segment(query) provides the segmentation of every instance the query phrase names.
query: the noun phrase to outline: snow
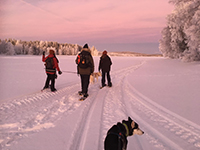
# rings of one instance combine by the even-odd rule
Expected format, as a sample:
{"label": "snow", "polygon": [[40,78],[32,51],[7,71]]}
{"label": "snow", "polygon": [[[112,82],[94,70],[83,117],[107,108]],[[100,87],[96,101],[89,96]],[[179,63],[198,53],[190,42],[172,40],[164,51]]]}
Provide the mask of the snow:
{"label": "snow", "polygon": [[[58,56],[60,67],[63,72],[56,81],[57,92],[53,93],[47,90],[43,92],[39,91],[43,88],[46,77],[41,56],[0,56],[1,82],[0,91],[0,149],[5,150],[103,150],[104,139],[109,128],[113,125],[123,120],[127,120],[128,115],[139,124],[141,129],[145,132],[143,136],[135,135],[128,138],[128,150],[134,149],[141,150],[180,150],[184,149],[191,150],[195,150],[200,149],[200,121],[199,117],[200,111],[199,106],[200,88],[200,62],[186,63],[175,60],[158,57],[111,57],[113,62],[111,75],[113,86],[112,88],[107,87],[99,89],[101,77],[97,82],[89,85],[89,97],[83,102],[78,101],[79,97],[77,92],[80,90],[80,79],[76,72],[75,56]],[[96,72],[98,67],[99,57],[94,57]]]}

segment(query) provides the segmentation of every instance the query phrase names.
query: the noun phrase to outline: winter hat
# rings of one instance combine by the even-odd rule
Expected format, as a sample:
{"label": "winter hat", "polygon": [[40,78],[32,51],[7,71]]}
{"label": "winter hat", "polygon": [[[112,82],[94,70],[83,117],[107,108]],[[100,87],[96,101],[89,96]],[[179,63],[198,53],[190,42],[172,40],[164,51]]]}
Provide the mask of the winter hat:
{"label": "winter hat", "polygon": [[88,48],[88,44],[87,43],[82,47],[84,48]]}
{"label": "winter hat", "polygon": [[103,55],[107,55],[107,51],[105,49],[103,52]]}
{"label": "winter hat", "polygon": [[55,54],[54,50],[50,50],[49,53],[49,54],[53,54],[54,55]]}

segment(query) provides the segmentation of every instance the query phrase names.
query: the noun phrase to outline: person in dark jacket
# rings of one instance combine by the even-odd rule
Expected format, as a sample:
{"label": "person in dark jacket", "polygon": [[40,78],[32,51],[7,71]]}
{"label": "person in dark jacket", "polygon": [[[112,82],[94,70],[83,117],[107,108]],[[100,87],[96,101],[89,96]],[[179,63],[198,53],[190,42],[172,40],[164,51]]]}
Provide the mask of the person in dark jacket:
{"label": "person in dark jacket", "polygon": [[[89,49],[88,44],[85,44],[82,49],[79,55],[77,56],[76,61],[78,74],[80,74],[81,80],[81,91],[77,92],[80,94],[78,95],[84,95],[82,96],[86,98],[88,97],[88,93],[89,81],[91,73],[95,72],[94,71],[94,63],[93,58],[91,54],[91,50]],[[79,65],[80,61],[80,56],[81,54],[87,56],[88,62],[87,61],[88,66],[85,68],[83,68]]]}
{"label": "person in dark jacket", "polygon": [[60,70],[58,63],[58,59],[56,58],[54,50],[50,50],[49,53],[49,54],[46,58],[45,56],[45,52],[43,52],[43,54],[42,61],[45,62],[48,60],[46,59],[50,59],[54,60],[52,62],[52,68],[47,68],[47,65],[46,67],[46,71],[47,77],[44,88],[43,89],[43,90],[49,88],[49,84],[51,80],[51,84],[50,87],[52,92],[56,91],[55,86],[55,80],[57,76],[56,74],[56,70],[57,70],[59,75],[63,74],[62,73]]}
{"label": "person in dark jacket", "polygon": [[105,81],[105,77],[107,74],[107,78],[108,86],[111,87],[112,85],[110,74],[110,70],[111,68],[112,62],[110,58],[107,54],[107,51],[105,50],[100,58],[99,65],[99,70],[98,68],[99,72],[101,69],[102,73],[102,78],[101,83],[102,81],[102,87],[106,86]]}

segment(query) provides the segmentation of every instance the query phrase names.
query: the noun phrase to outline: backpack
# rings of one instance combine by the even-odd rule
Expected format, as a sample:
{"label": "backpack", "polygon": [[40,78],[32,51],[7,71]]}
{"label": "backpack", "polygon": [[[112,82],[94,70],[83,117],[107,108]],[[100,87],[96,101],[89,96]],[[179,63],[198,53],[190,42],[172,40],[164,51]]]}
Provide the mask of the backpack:
{"label": "backpack", "polygon": [[84,69],[90,67],[90,65],[89,54],[83,53],[81,52],[77,57],[77,63],[79,67]]}
{"label": "backpack", "polygon": [[54,64],[53,57],[48,57],[45,61],[46,71],[51,72],[55,72],[56,71],[54,67],[53,69]]}

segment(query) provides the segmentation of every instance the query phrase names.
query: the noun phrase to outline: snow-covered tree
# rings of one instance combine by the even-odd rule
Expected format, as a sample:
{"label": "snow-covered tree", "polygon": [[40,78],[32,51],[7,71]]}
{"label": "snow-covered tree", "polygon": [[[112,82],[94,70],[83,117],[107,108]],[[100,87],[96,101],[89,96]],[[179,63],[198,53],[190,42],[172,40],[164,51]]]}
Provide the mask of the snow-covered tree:
{"label": "snow-covered tree", "polygon": [[63,55],[63,45],[61,43],[59,47],[58,55]]}
{"label": "snow-covered tree", "polygon": [[8,42],[7,45],[7,52],[4,54],[9,55],[14,55],[15,54],[14,47],[12,44],[13,43]]}
{"label": "snow-covered tree", "polygon": [[171,0],[169,1],[175,5],[175,9],[167,18],[167,27],[164,28],[162,32],[162,38],[160,41],[160,50],[165,57],[175,58],[179,58],[184,60],[187,61],[195,61],[200,60],[199,47],[200,43],[199,32],[199,23],[200,17],[199,13],[200,9],[200,1],[198,0]]}
{"label": "snow-covered tree", "polygon": [[40,48],[34,45],[30,47],[29,50],[28,54],[31,55],[38,55],[42,54],[42,50],[40,50]]}
{"label": "snow-covered tree", "polygon": [[15,45],[14,48],[16,55],[24,54],[23,53],[23,45],[18,43],[18,44]]}
{"label": "snow-covered tree", "polygon": [[74,49],[74,55],[76,55],[78,53],[79,49],[79,48],[78,44],[75,44]]}
{"label": "snow-covered tree", "polygon": [[162,53],[164,57],[168,57],[172,58],[174,54],[170,54],[172,53],[172,48],[170,44],[168,43],[171,43],[171,34],[170,29],[169,27],[165,27],[162,31],[162,39],[160,40],[160,44],[159,48]]}
{"label": "snow-covered tree", "polygon": [[91,48],[91,52],[92,56],[98,56],[98,52],[96,48],[94,46]]}
{"label": "snow-covered tree", "polygon": [[195,61],[200,60],[200,6],[198,6],[198,9],[193,16],[191,20],[191,25],[185,30],[187,31],[185,31],[188,37],[188,50],[185,51],[184,54],[185,57],[184,58],[185,61]]}
{"label": "snow-covered tree", "polygon": [[169,3],[172,3],[176,5],[181,5],[179,4],[186,3],[194,0],[169,0]]}
{"label": "snow-covered tree", "polygon": [[30,47],[27,45],[23,45],[23,54],[25,55],[29,54]]}
{"label": "snow-covered tree", "polygon": [[14,55],[15,53],[13,44],[11,42],[7,42],[3,40],[0,44],[0,54],[7,55]]}

